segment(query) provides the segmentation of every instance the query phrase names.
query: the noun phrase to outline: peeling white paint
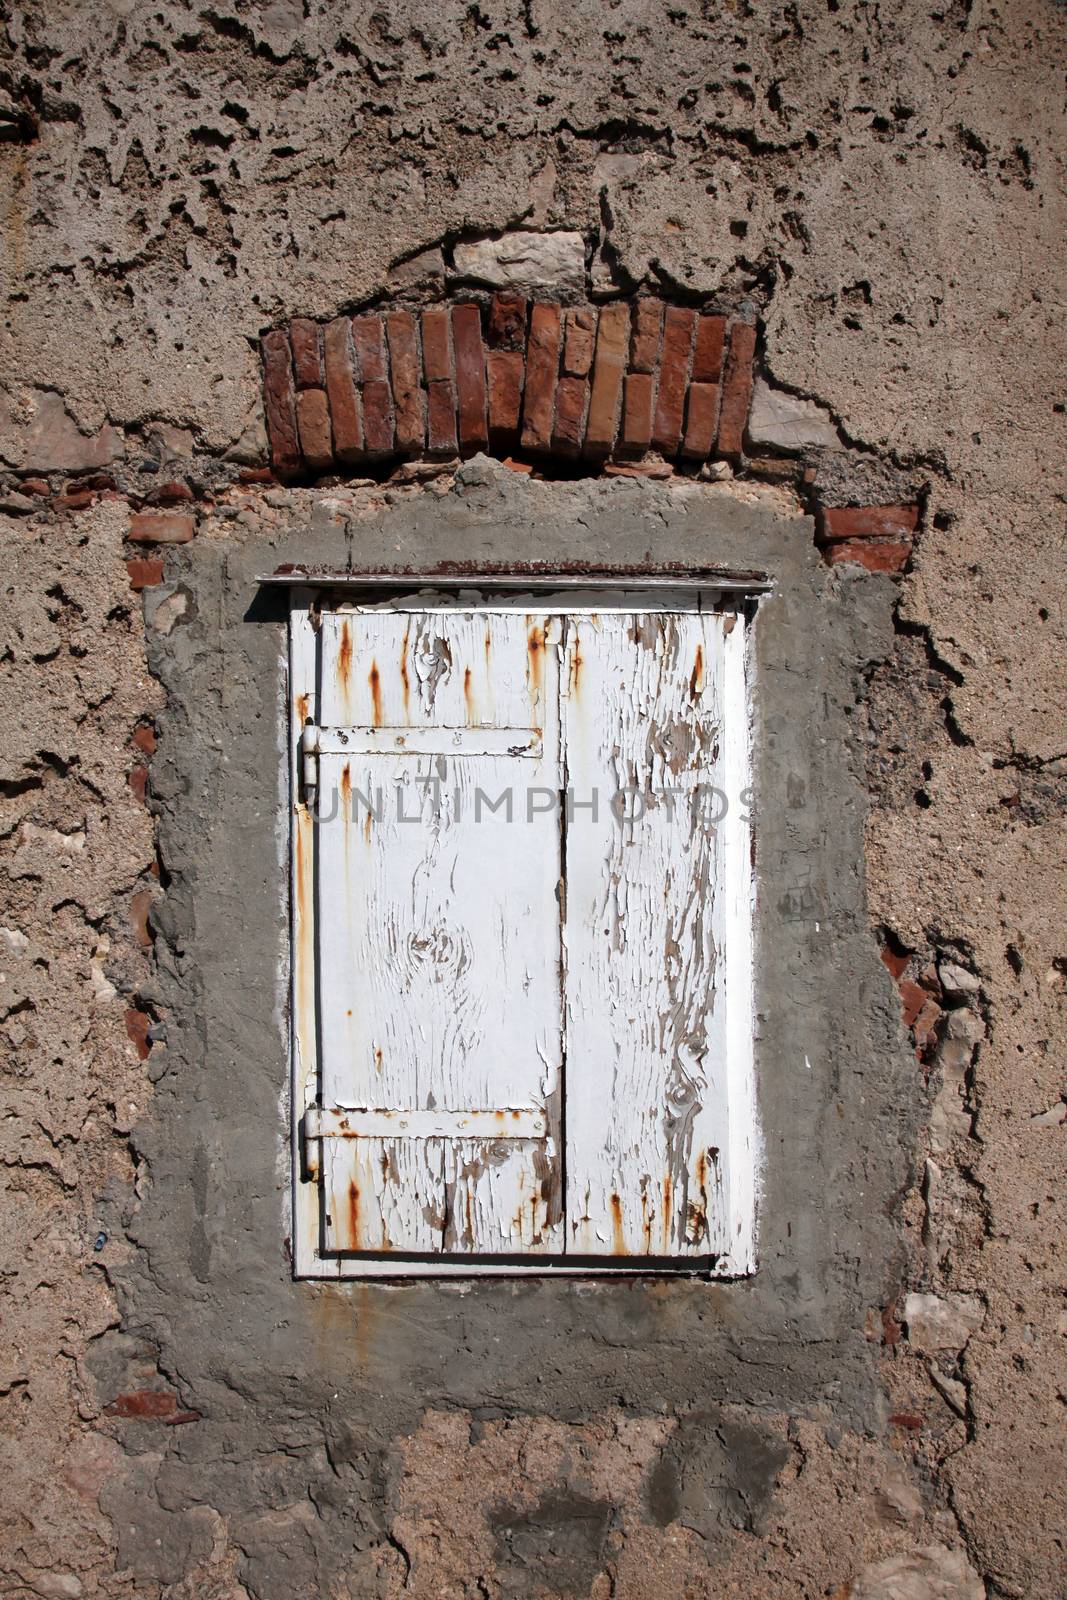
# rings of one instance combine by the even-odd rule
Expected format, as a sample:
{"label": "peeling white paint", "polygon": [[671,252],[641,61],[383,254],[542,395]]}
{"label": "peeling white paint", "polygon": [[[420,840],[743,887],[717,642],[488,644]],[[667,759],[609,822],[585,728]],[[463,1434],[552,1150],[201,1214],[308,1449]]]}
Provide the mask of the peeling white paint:
{"label": "peeling white paint", "polygon": [[[297,1272],[349,1276],[417,1270],[492,1271],[494,1257],[530,1258],[530,1270],[587,1270],[598,1262],[693,1262],[725,1275],[753,1270],[758,1146],[752,1060],[751,965],[752,879],[747,811],[738,798],[749,786],[746,631],[739,613],[707,610],[692,590],[676,611],[625,610],[610,596],[595,610],[562,600],[558,613],[492,600],[336,606],[313,625],[305,603],[294,608],[291,751],[311,718],[323,815],[342,814],[314,830],[298,793],[294,821],[294,1112],[308,1112],[306,1150],[296,1143]],[[540,794],[537,806],[474,813],[475,790]],[[375,791],[407,797],[401,809],[374,802]]]}

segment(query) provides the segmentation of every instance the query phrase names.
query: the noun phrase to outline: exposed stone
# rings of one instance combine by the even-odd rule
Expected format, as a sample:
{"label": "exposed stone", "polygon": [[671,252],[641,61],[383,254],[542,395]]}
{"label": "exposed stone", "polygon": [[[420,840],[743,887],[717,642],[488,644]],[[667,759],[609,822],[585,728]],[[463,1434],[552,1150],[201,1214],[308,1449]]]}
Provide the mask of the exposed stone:
{"label": "exposed stone", "polygon": [[981,1327],[984,1317],[981,1301],[974,1295],[955,1293],[943,1297],[928,1293],[909,1293],[905,1300],[903,1318],[907,1331],[908,1343],[921,1351],[961,1350],[971,1335]]}
{"label": "exposed stone", "polygon": [[445,264],[442,251],[438,248],[432,248],[418,253],[394,264],[389,270],[389,280],[392,287],[399,291],[408,291],[416,289],[440,290],[445,284]]}
{"label": "exposed stone", "polygon": [[581,234],[569,232],[539,233],[518,231],[506,234],[499,238],[457,244],[453,253],[456,272],[459,276],[495,287],[582,289],[585,283],[585,245]]}
{"label": "exposed stone", "polygon": [[981,988],[980,980],[976,975],[956,963],[949,961],[941,961],[938,966],[938,977],[944,991],[949,996],[967,996],[977,994]]}
{"label": "exposed stone", "polygon": [[939,1546],[929,1546],[918,1549],[912,1554],[899,1555],[866,1567],[854,1577],[844,1592],[850,1600],[984,1600],[986,1590],[962,1551]]}
{"label": "exposed stone", "polygon": [[30,422],[23,436],[22,469],[32,472],[80,472],[102,467],[121,458],[125,452],[125,444],[119,432],[108,424],[91,436],[81,430],[58,394],[48,391],[35,391]]}
{"label": "exposed stone", "polygon": [[196,529],[196,519],[191,513],[141,512],[131,516],[128,536],[132,542],[154,544],[173,544],[186,543],[194,537]]}
{"label": "exposed stone", "polygon": [[756,378],[748,424],[748,438],[753,447],[769,447],[789,451],[815,447],[833,449],[841,448],[841,440],[828,411],[813,401],[798,397],[773,388],[763,378]]}

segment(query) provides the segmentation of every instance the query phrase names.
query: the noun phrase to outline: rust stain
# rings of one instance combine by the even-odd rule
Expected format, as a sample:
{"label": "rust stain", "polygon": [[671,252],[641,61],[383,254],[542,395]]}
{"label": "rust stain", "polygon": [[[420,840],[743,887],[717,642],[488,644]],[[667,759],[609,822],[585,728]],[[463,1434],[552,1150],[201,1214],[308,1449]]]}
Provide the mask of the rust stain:
{"label": "rust stain", "polygon": [[343,814],[347,819],[351,813],[351,796],[352,792],[350,762],[345,762],[342,771],[340,784]]}
{"label": "rust stain", "polygon": [[690,698],[695,699],[704,689],[704,665],[702,644],[698,643],[692,672],[689,683]]}
{"label": "rust stain", "polygon": [[584,658],[581,648],[580,636],[576,634],[570,665],[570,692],[576,698],[580,695]]}
{"label": "rust stain", "polygon": [[310,714],[310,706],[309,695],[302,693],[297,696],[295,704],[297,715],[301,725],[307,721]]}
{"label": "rust stain", "polygon": [[669,1173],[664,1176],[662,1188],[663,1198],[663,1237],[665,1254],[669,1252],[671,1233],[672,1215],[673,1185],[671,1177]]}
{"label": "rust stain", "polygon": [[622,1203],[618,1194],[612,1193],[610,1201],[612,1214],[613,1236],[613,1254],[618,1255],[626,1255],[626,1250],[623,1223]]}
{"label": "rust stain", "polygon": [[469,665],[464,672],[464,697],[468,724],[473,724],[476,720],[476,708],[472,688],[472,671]]}
{"label": "rust stain", "polygon": [[[383,1064],[383,1057],[381,1047],[376,1047],[374,1052],[375,1068],[376,1072],[381,1073]],[[388,1157],[384,1156],[385,1161],[388,1162]]]}
{"label": "rust stain", "polygon": [[347,698],[350,675],[353,657],[351,634],[348,620],[343,620],[341,630],[341,636],[338,660],[338,674],[343,694]]}
{"label": "rust stain", "polygon": [[528,648],[527,681],[531,695],[536,700],[540,699],[542,690],[545,642],[543,625],[534,624],[528,628]]}
{"label": "rust stain", "polygon": [[410,722],[410,707],[409,703],[410,687],[407,665],[407,656],[410,631],[410,621],[406,626],[401,647],[400,664],[400,671],[404,717],[406,723]]}
{"label": "rust stain", "polygon": [[353,1179],[349,1184],[348,1207],[348,1231],[349,1249],[360,1249],[360,1190]]}
{"label": "rust stain", "polygon": [[376,661],[372,660],[370,672],[368,678],[372,700],[372,723],[375,728],[383,726],[383,719],[380,676]]}
{"label": "rust stain", "polygon": [[368,809],[363,828],[365,842],[369,843],[371,838],[373,814],[369,807]]}

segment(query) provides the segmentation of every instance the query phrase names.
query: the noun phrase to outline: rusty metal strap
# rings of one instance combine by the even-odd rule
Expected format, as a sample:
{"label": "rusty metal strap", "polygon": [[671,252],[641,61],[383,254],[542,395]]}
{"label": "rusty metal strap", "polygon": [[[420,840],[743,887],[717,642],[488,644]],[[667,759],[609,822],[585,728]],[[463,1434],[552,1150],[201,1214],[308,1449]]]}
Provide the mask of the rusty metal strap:
{"label": "rusty metal strap", "polygon": [[547,1135],[547,1116],[543,1110],[530,1107],[464,1111],[432,1110],[401,1110],[354,1108],[327,1108],[312,1106],[305,1113],[305,1134],[307,1138],[373,1138],[528,1139],[543,1140]]}

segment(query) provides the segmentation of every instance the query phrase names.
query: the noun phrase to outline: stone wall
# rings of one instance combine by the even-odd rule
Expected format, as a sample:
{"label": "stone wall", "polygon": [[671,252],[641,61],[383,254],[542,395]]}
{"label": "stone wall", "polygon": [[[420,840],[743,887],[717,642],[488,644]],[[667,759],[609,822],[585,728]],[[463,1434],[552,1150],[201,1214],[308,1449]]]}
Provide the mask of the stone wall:
{"label": "stone wall", "polygon": [[[1064,53],[1063,8],[794,6],[749,13],[625,0],[603,11],[543,4],[320,9],[242,4],[20,8],[2,21],[0,149],[6,244],[0,451],[6,609],[2,798],[5,1258],[0,1585],[11,1595],[721,1594],[911,1596],[1057,1594],[1062,1584],[1064,1325],[1062,1254],[1064,712],[1060,261],[1064,214],[1058,110]],[[285,949],[277,870],[275,767],[281,618],[255,601],[253,576],[278,561],[380,549],[399,516],[413,564],[445,527],[483,560],[513,556],[517,527],[565,530],[545,559],[590,549],[588,526],[644,528],[669,560],[730,528],[773,543],[796,598],[797,701],[808,708],[782,781],[786,807],[837,802],[838,880],[783,884],[774,937],[812,972],[824,927],[853,954],[810,1011],[827,1039],[817,1094],[782,1172],[823,1162],[835,1204],[796,1223],[799,1271],[775,1247],[756,1288],[642,1284],[630,1291],[292,1286],[284,1254],[284,1028],[273,978]],[[576,337],[654,305],[690,330],[690,384],[698,316],[755,331],[752,403],[729,437],[686,452],[687,410],[649,440],[626,424],[626,376],[648,376],[629,343],[611,414],[587,450],[594,380]],[[353,315],[396,325],[388,449],[346,446],[331,396],[329,453],[306,363]],[[493,295],[562,310],[556,409],[525,441],[501,354],[530,354],[535,319],[493,344]],[[475,307],[487,408],[459,406],[458,369],[426,367],[426,318]],[[262,353],[292,364],[295,445],[270,458]],[[456,438],[429,433],[431,388],[456,378]],[[228,809],[227,740],[243,729],[244,809]],[[397,389],[408,328],[423,365]],[[771,1336],[752,1315],[753,1294],[775,1307]]]}

